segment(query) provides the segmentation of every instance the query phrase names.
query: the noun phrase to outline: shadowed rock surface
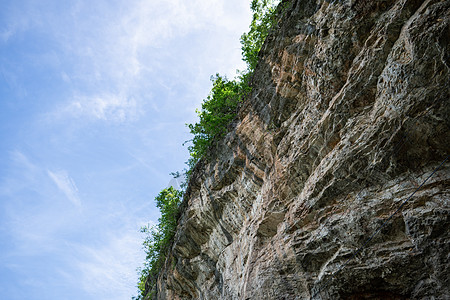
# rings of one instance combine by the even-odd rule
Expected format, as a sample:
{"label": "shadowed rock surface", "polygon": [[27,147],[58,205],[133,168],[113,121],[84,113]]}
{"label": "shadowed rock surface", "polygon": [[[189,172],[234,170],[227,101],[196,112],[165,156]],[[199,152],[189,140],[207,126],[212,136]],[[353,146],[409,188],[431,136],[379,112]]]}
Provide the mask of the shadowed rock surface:
{"label": "shadowed rock surface", "polygon": [[[445,162],[411,198],[413,193],[450,153],[450,48],[450,1],[400,0],[396,1],[366,0],[329,1],[292,0],[268,38],[260,54],[260,62],[255,72],[252,95],[243,105],[232,130],[216,147],[209,162],[201,161],[195,169],[187,191],[172,250],[158,281],[157,299],[450,299],[449,283],[450,223],[450,162]],[[410,196],[405,204],[370,241],[365,243],[377,230]],[[353,253],[365,244],[353,258]]]}

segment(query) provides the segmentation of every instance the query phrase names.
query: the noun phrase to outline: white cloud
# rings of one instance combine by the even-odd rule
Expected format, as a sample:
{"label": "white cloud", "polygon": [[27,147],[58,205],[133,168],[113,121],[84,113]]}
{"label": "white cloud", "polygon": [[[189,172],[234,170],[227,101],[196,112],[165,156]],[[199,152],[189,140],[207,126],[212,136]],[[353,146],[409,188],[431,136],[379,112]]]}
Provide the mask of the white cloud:
{"label": "white cloud", "polygon": [[49,176],[57,186],[66,196],[73,204],[77,206],[81,206],[81,202],[78,194],[78,190],[76,185],[72,178],[69,176],[67,172],[63,170],[54,172],[53,172],[49,170],[47,171]]}
{"label": "white cloud", "polygon": [[62,73],[61,71],[61,78],[64,82],[68,83],[71,83],[71,80],[67,73],[63,71]]}
{"label": "white cloud", "polygon": [[[116,83],[120,91],[129,92],[131,88],[141,76],[143,71],[158,71],[162,68],[178,67],[169,65],[159,66],[162,55],[170,55],[183,56],[186,49],[191,48],[198,48],[200,54],[207,45],[192,43],[173,50],[174,43],[193,33],[204,35],[209,32],[217,32],[210,42],[217,45],[216,53],[220,55],[222,51],[220,44],[230,32],[241,30],[243,22],[248,23],[245,19],[236,17],[242,9],[248,7],[246,3],[234,5],[240,7],[232,13],[228,12],[224,1],[214,0],[207,1],[199,0],[187,2],[183,0],[153,1],[142,1],[128,1],[126,6],[121,8],[121,14],[110,16],[108,7],[102,7],[98,17],[101,21],[83,22],[84,27],[77,30],[69,28],[70,35],[64,39],[64,43],[70,54],[77,57],[77,63],[82,66],[79,76],[89,77],[89,79],[108,78]],[[234,37],[234,42],[239,48],[238,37]],[[77,18],[87,11],[79,10]],[[224,64],[230,65],[230,61],[226,60]],[[240,48],[236,52],[240,57]],[[57,36],[66,36],[61,33]],[[90,8],[85,4],[85,9]],[[232,65],[233,71],[236,66]]]}
{"label": "white cloud", "polygon": [[109,299],[128,299],[137,292],[136,286],[137,282],[137,267],[141,265],[144,260],[145,253],[141,250],[142,238],[137,230],[132,230],[119,233],[115,232],[108,235],[109,239],[101,245],[94,246],[76,245],[72,245],[78,253],[74,262],[76,265],[76,272],[81,275],[77,279],[82,288],[89,294],[95,296],[107,297]]}
{"label": "white cloud", "polygon": [[[135,76],[144,67],[148,67],[148,61],[146,57],[147,50],[157,48],[168,49],[170,43],[181,39],[195,32],[205,34],[209,31],[217,32],[212,43],[217,45],[216,54],[220,55],[222,51],[220,44],[229,33],[241,30],[243,23],[248,24],[248,20],[236,15],[246,16],[242,11],[248,10],[248,3],[234,1],[231,14],[227,1],[217,0],[196,0],[188,2],[181,0],[169,0],[164,2],[148,1],[139,1],[120,19],[116,26],[110,27],[108,34],[112,41],[121,41],[114,49],[118,50],[115,54],[123,57]],[[183,48],[199,48],[199,54],[205,45],[190,44]],[[184,49],[176,49],[178,55],[183,55]],[[240,48],[236,52],[239,56],[236,61],[240,61]],[[238,39],[231,41],[238,45]],[[230,62],[228,59],[225,63],[229,66]],[[233,72],[237,66],[233,64]],[[117,35],[119,31],[121,35]]]}
{"label": "white cloud", "polygon": [[20,151],[19,150],[15,150],[11,152],[11,159],[13,163],[29,171],[34,171],[37,169],[36,165],[29,160],[27,156]]}
{"label": "white cloud", "polygon": [[161,46],[169,40],[174,39],[187,34],[192,31],[210,26],[221,26],[223,11],[223,1],[214,0],[206,1],[200,0],[187,2],[182,0],[171,0],[163,2],[138,1],[121,20],[118,24],[124,34],[124,42],[134,50],[130,53],[137,54],[138,50],[150,46],[156,47]]}
{"label": "white cloud", "polygon": [[63,111],[76,116],[84,115],[100,120],[121,122],[136,119],[140,113],[138,109],[137,101],[131,98],[131,99],[124,96],[111,94],[104,94],[88,97],[77,97],[64,108]]}
{"label": "white cloud", "polygon": [[[51,123],[55,121],[66,121],[72,118],[79,118],[92,121],[103,121],[119,123],[136,121],[145,112],[140,102],[134,98],[121,94],[117,94],[105,92],[104,93],[88,95],[76,95],[69,100],[61,104],[57,105],[55,109],[44,115],[43,121]],[[85,124],[81,122],[82,123],[73,123],[79,126]]]}
{"label": "white cloud", "polygon": [[25,154],[18,150],[14,150],[9,153],[10,155],[9,160],[10,164],[10,168],[2,171],[4,175],[0,183],[0,195],[11,197],[15,197],[15,194],[25,189],[29,189],[35,191],[39,191],[39,176],[41,175],[41,171],[39,167],[34,164]]}
{"label": "white cloud", "polygon": [[9,39],[14,33],[13,29],[7,28],[9,29],[5,29],[1,32],[0,33],[0,38],[5,44]]}
{"label": "white cloud", "polygon": [[[57,15],[50,10],[46,12],[36,8],[32,10],[33,14],[42,14],[28,19],[46,20],[44,26],[46,32],[55,43],[58,57],[62,62],[70,62],[70,65],[62,65],[57,75],[67,84],[71,91],[57,104],[57,108],[45,116],[52,120],[60,120],[69,117],[86,117],[96,120],[119,122],[134,121],[144,114],[140,111],[145,107],[157,107],[155,102],[162,100],[147,96],[149,92],[153,94],[162,86],[167,86],[169,94],[180,87],[180,81],[187,86],[186,97],[195,95],[198,104],[207,94],[201,89],[197,88],[198,82],[207,82],[210,75],[217,72],[233,77],[236,69],[245,67],[240,61],[240,46],[236,32],[240,32],[248,22],[245,18],[249,4],[241,1],[205,0],[193,0],[188,3],[183,0],[151,1],[142,0],[125,2],[120,1],[113,4],[102,1],[97,2],[78,1],[74,4],[68,5],[68,10]],[[171,98],[170,100],[178,103],[184,99]],[[230,45],[234,45],[234,51],[230,51]],[[188,107],[192,107],[194,103],[189,103]]]}
{"label": "white cloud", "polygon": [[30,26],[36,25],[37,20],[33,20],[30,16],[22,16],[15,18],[12,17],[12,15],[16,15],[18,13],[15,11],[9,10],[9,15],[7,12],[7,16],[4,21],[3,27],[0,32],[0,38],[3,43],[7,43],[14,36],[18,33],[26,30],[30,28]]}

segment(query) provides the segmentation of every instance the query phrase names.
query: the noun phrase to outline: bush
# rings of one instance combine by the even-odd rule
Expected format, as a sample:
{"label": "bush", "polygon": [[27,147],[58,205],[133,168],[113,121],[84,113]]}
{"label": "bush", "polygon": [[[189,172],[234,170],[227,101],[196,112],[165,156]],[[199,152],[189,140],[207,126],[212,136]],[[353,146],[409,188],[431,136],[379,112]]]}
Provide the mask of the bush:
{"label": "bush", "polygon": [[235,80],[228,80],[226,77],[216,74],[216,76],[211,78],[213,85],[212,89],[207,98],[203,101],[201,110],[196,110],[199,118],[198,122],[194,124],[187,124],[191,134],[193,134],[193,139],[187,142],[192,142],[192,145],[188,147],[191,157],[188,163],[190,170],[200,158],[204,156],[211,145],[214,138],[221,137],[227,133],[227,128],[229,124],[236,115],[238,105],[248,93],[249,89],[247,84],[243,84],[245,81]]}
{"label": "bush", "polygon": [[144,299],[145,294],[153,293],[155,290],[157,277],[160,270],[165,261],[165,258],[176,230],[178,210],[182,197],[182,193],[176,190],[172,187],[162,190],[155,199],[156,205],[160,210],[161,216],[158,220],[158,225],[151,227],[147,226],[141,227],[141,232],[146,235],[143,244],[146,255],[144,266],[140,271],[140,276],[138,286],[141,293],[135,300]]}
{"label": "bush", "polygon": [[250,79],[256,67],[259,52],[270,29],[274,23],[275,17],[275,4],[280,1],[268,0],[253,0],[251,4],[251,8],[253,12],[253,18],[250,27],[250,31],[241,36],[242,51],[243,59],[247,64],[247,70],[240,72],[240,76],[233,80],[229,80],[224,76],[217,74],[211,78],[213,85],[211,92],[203,101],[201,110],[196,110],[199,118],[198,122],[194,124],[187,124],[191,134],[193,134],[193,138],[186,142],[192,142],[192,145],[188,147],[190,158],[187,163],[188,167],[187,173],[188,177],[192,169],[201,158],[206,156],[208,150],[211,146],[214,139],[224,136],[228,131],[228,126],[236,115],[239,103],[243,101],[251,91]]}
{"label": "bush", "polygon": [[242,51],[243,59],[247,64],[248,71],[251,73],[255,70],[258,60],[258,54],[271,28],[274,24],[276,19],[275,17],[276,5],[279,1],[269,0],[253,0],[251,4],[251,9],[253,13],[253,16],[249,32],[242,35],[241,38]]}

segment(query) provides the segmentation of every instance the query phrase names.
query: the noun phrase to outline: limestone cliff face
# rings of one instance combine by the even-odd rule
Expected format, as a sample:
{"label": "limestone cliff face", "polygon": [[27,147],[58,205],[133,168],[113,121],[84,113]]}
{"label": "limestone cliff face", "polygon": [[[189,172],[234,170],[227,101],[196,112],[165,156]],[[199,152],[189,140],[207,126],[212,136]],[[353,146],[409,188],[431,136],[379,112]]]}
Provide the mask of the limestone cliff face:
{"label": "limestone cliff face", "polygon": [[216,148],[212,160],[197,165],[188,190],[171,253],[158,280],[158,299],[450,299],[450,162],[446,161],[432,174],[450,153],[450,1],[390,0],[292,0],[277,26],[266,40],[254,78],[252,95],[241,109],[234,128]]}

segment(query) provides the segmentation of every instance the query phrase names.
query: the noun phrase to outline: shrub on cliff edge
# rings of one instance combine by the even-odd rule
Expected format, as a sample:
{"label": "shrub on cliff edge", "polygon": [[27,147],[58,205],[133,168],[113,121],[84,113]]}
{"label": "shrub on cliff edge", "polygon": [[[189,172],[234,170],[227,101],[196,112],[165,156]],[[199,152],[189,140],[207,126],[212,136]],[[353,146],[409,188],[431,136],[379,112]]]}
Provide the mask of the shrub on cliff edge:
{"label": "shrub on cliff edge", "polygon": [[199,159],[204,157],[214,138],[223,137],[227,132],[227,128],[229,124],[235,116],[237,111],[238,105],[248,93],[250,89],[245,79],[237,80],[229,80],[224,76],[217,75],[210,77],[213,84],[211,92],[203,102],[201,110],[196,110],[199,118],[198,122],[194,124],[187,124],[191,134],[193,134],[193,138],[187,142],[192,142],[192,145],[187,148],[191,156],[187,163],[190,171]]}
{"label": "shrub on cliff edge", "polygon": [[141,294],[133,299],[138,300],[143,299],[149,293],[148,288],[151,289],[150,293],[151,293],[156,284],[158,274],[165,260],[165,258],[176,230],[178,209],[182,198],[182,193],[172,187],[169,187],[161,191],[155,199],[156,205],[160,209],[161,216],[158,220],[158,224],[152,227],[148,226],[141,227],[141,232],[146,235],[143,243],[143,247],[146,254],[145,262],[143,267],[140,271],[140,276],[138,286]]}
{"label": "shrub on cliff edge", "polygon": [[224,76],[217,74],[211,78],[213,85],[211,92],[203,101],[201,110],[196,110],[199,118],[198,122],[194,124],[187,124],[191,134],[193,134],[193,138],[185,143],[190,142],[193,144],[187,148],[190,154],[190,158],[187,163],[188,167],[187,173],[188,177],[192,169],[199,160],[206,155],[214,139],[224,136],[228,131],[228,126],[236,115],[239,103],[243,101],[251,91],[250,83],[250,79],[256,67],[260,50],[268,34],[276,19],[276,5],[280,0],[252,0],[251,5],[253,16],[249,32],[242,35],[241,40],[243,61],[247,63],[247,69],[240,72],[239,76],[233,80],[229,80]]}

